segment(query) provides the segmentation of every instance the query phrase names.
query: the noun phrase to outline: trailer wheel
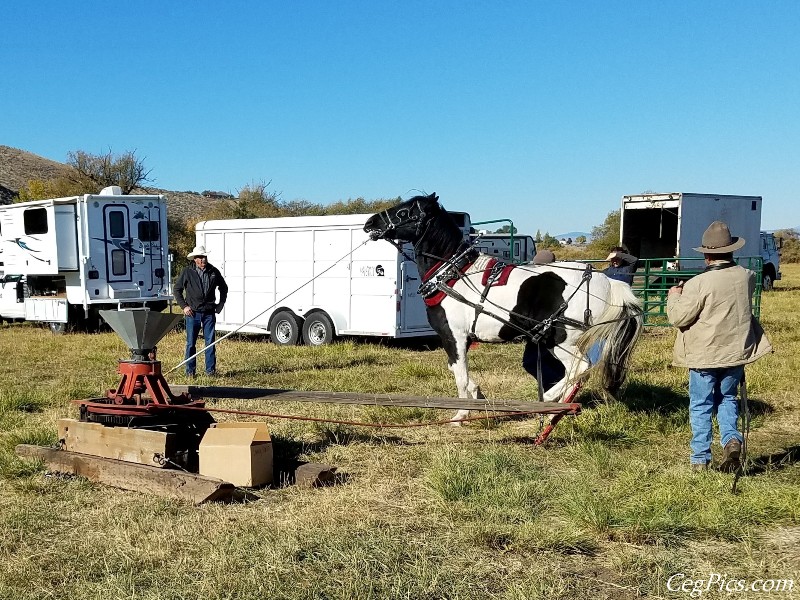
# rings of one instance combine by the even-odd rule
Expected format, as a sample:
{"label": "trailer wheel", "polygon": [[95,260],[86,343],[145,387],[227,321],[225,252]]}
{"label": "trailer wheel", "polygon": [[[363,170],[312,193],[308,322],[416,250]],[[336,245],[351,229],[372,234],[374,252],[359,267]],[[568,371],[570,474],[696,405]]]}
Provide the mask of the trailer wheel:
{"label": "trailer wheel", "polygon": [[67,323],[59,322],[49,322],[49,327],[51,331],[54,335],[63,335],[67,330]]}
{"label": "trailer wheel", "polygon": [[280,311],[272,317],[269,330],[271,338],[274,343],[285,346],[296,345],[301,342],[301,326],[297,316],[289,311]]}
{"label": "trailer wheel", "polygon": [[303,338],[306,345],[317,346],[329,344],[334,340],[334,327],[332,321],[325,312],[317,312],[307,316],[303,325]]}

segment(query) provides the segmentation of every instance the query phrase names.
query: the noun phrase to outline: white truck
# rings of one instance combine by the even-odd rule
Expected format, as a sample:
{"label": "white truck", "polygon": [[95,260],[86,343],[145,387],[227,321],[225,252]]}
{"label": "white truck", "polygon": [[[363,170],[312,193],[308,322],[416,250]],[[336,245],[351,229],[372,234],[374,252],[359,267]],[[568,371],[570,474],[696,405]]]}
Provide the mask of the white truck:
{"label": "white truck", "polygon": [[171,298],[170,270],[167,233],[166,201],[163,195],[122,195],[120,187],[110,186],[95,194],[27,202],[0,206],[0,320],[47,322],[56,334],[72,326],[96,327],[99,323],[99,310],[147,306],[155,310],[164,310]]}
{"label": "white truck", "polygon": [[703,269],[703,257],[692,249],[701,245],[703,232],[713,221],[720,220],[726,222],[734,236],[743,237],[746,241],[745,245],[734,253],[734,257],[765,257],[762,279],[763,289],[770,289],[774,281],[780,278],[778,252],[764,256],[765,242],[760,232],[761,221],[762,197],[729,195],[686,193],[647,193],[622,196],[620,226],[620,242],[630,253],[642,259],[665,259],[670,267],[683,270]]}
{"label": "white truck", "polygon": [[[362,229],[370,214],[219,220],[201,222],[196,225],[196,244],[205,246],[209,262],[221,270],[229,289],[227,301],[217,320],[217,330],[269,334],[274,342],[283,345],[307,344],[320,345],[329,343],[337,336],[378,336],[390,338],[403,338],[435,335],[428,322],[425,305],[418,293],[420,282],[412,246],[406,243],[403,248],[408,259],[386,240],[371,241]],[[463,231],[469,231],[469,214],[453,214]]]}

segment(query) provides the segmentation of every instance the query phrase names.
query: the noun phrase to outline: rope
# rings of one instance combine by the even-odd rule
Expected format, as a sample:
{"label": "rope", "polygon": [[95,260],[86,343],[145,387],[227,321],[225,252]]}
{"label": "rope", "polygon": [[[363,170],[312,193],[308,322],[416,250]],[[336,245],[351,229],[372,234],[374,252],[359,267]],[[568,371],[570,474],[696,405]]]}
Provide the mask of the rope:
{"label": "rope", "polygon": [[167,374],[179,368],[190,360],[202,354],[209,348],[210,348],[239,331],[265,313],[281,303],[295,293],[326,273],[334,267],[340,262],[351,255],[362,246],[371,240],[368,239],[333,263],[333,264],[277,301],[267,308],[233,330],[229,332],[220,338],[215,340],[211,343],[176,365],[167,371]]}
{"label": "rope", "polygon": [[303,421],[337,424],[388,429],[393,428],[407,428],[424,427],[464,422],[478,420],[499,419],[539,414],[550,414],[561,415],[574,412],[575,408],[568,405],[554,405],[552,409],[544,409],[532,411],[519,411],[504,413],[435,421],[423,423],[399,424],[376,423],[308,417],[293,415],[286,415],[254,411],[245,411],[232,409],[192,407],[172,404],[170,405],[153,405],[154,408],[173,409],[190,411],[213,412],[240,415]]}

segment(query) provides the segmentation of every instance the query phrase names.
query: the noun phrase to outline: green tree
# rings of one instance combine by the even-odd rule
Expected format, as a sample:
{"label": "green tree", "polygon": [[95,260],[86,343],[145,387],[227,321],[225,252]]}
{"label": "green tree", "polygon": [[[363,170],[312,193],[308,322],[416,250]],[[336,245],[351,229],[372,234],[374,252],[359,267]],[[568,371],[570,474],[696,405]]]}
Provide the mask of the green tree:
{"label": "green tree", "polygon": [[505,225],[497,230],[496,229],[494,233],[502,234],[506,234],[517,235],[518,231],[516,227],[511,225]]}
{"label": "green tree", "polygon": [[541,242],[537,245],[542,248],[557,249],[562,247],[558,239],[546,232],[542,238]]}
{"label": "green tree", "polygon": [[585,244],[587,240],[586,236],[581,235],[576,237],[575,242],[580,245],[581,245]]}
{"label": "green tree", "polygon": [[592,240],[588,246],[589,254],[593,256],[601,256],[605,257],[611,247],[619,245],[620,225],[620,210],[615,210],[608,213],[605,220],[601,225],[593,227],[591,232]]}
{"label": "green tree", "polygon": [[540,230],[538,229],[537,228],[536,234],[534,240],[536,244],[540,244],[542,241],[542,235]]}
{"label": "green tree", "polygon": [[344,214],[366,214],[379,212],[397,204],[403,200],[399,197],[390,199],[380,199],[372,201],[368,201],[360,197],[355,199],[349,199],[346,201],[337,201],[325,207],[323,214],[329,215]]}
{"label": "green tree", "polygon": [[82,195],[88,193],[98,193],[95,184],[89,181],[78,181],[76,173],[75,177],[69,176],[64,176],[49,180],[44,180],[36,179],[28,181],[28,183],[20,189],[15,202],[23,202],[46,199],[59,198]]}

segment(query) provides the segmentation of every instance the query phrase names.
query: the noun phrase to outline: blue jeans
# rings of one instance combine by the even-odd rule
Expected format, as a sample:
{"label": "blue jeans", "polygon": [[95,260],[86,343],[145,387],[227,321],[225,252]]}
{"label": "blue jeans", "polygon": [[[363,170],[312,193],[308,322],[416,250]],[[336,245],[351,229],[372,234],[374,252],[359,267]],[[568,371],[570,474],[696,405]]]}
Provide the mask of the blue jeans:
{"label": "blue jeans", "polygon": [[[208,347],[214,342],[215,336],[215,328],[216,316],[213,311],[200,313],[196,312],[191,316],[185,316],[185,321],[187,337],[185,355],[185,360],[196,353],[196,343],[201,326],[203,331],[205,346],[205,369],[207,374],[214,374],[216,370],[216,350],[215,346]],[[196,370],[196,357],[189,359],[185,366],[186,374],[190,375],[194,375]]]}
{"label": "blue jeans", "polygon": [[536,379],[539,365],[541,362],[541,367],[542,379],[541,384],[544,391],[548,390],[565,377],[566,373],[565,366],[548,350],[542,346],[542,353],[539,352],[539,346],[531,341],[527,341],[523,354],[522,365],[525,370]]}
{"label": "blue jeans", "polygon": [[712,415],[716,409],[722,447],[732,439],[737,439],[742,443],[742,437],[737,429],[738,411],[737,391],[745,370],[743,366],[708,369],[689,369],[690,421],[692,432],[690,463],[707,463],[711,462],[712,424]]}

